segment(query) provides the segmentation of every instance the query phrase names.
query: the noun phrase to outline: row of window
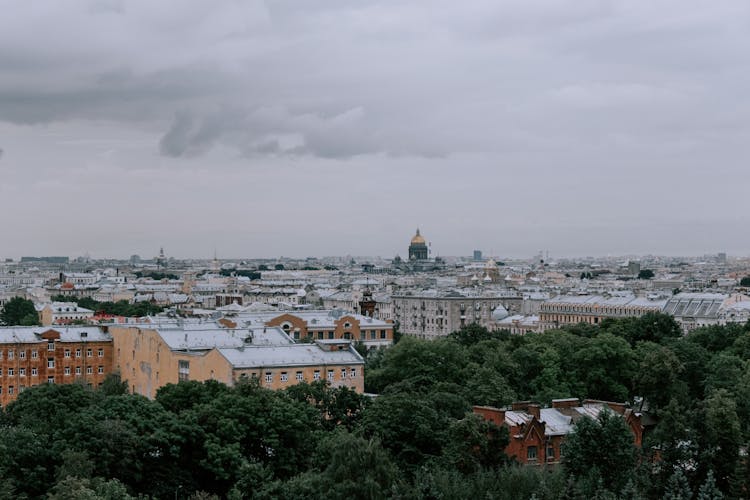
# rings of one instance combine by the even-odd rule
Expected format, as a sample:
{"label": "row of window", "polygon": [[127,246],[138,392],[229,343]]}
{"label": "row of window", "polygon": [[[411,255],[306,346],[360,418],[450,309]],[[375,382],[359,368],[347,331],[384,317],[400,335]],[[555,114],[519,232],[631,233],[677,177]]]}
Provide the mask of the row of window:
{"label": "row of window", "polygon": [[[353,379],[357,377],[357,372],[356,368],[352,368],[349,370],[343,367],[340,371],[340,379],[345,380],[348,378]],[[272,383],[274,379],[274,375],[273,372],[265,372],[265,383]],[[282,371],[280,375],[280,381],[283,383],[288,382],[289,378],[288,372]],[[334,370],[327,370],[327,380],[332,382],[335,378],[335,374]],[[302,371],[296,371],[295,375],[297,382],[302,382],[304,379],[304,375]],[[313,374],[313,378],[316,382],[321,379],[321,370],[315,370]]]}
{"label": "row of window", "polygon": [[[26,368],[18,368],[18,376],[25,377],[27,373]],[[16,375],[15,368],[7,368],[7,376],[11,377]],[[38,376],[38,369],[33,366],[30,370],[30,376]],[[82,375],[82,368],[78,365],[75,369],[75,375]],[[64,369],[65,375],[71,375],[71,367],[67,365]],[[97,374],[104,374],[104,366],[100,365],[97,368]],[[87,374],[93,374],[94,366],[88,366],[86,369]],[[48,360],[48,366],[51,368],[55,367],[53,359],[51,367]],[[0,367],[0,377],[3,377],[3,369]]]}
{"label": "row of window", "polygon": [[[527,446],[527,461],[533,462],[538,460],[538,451],[536,446]],[[554,460],[555,454],[554,447],[548,445],[546,452],[546,460]]]}
{"label": "row of window", "polygon": [[[7,359],[11,360],[15,359],[16,351],[12,349],[7,349]],[[34,349],[30,351],[31,359],[36,359],[39,357],[38,350]],[[19,350],[18,355],[19,359],[25,359],[27,354],[27,350]],[[97,351],[98,358],[104,357],[104,349],[100,347]],[[75,356],[79,358],[82,356],[82,348],[75,349]],[[71,349],[65,349],[64,353],[64,357],[69,358],[71,357]],[[93,349],[86,349],[86,357],[93,357]],[[2,360],[5,354],[4,350],[0,350],[0,360]],[[49,345],[53,347],[47,351],[53,351],[54,349],[54,343],[50,342]]]}
{"label": "row of window", "polygon": [[[7,387],[7,395],[15,395],[15,388],[12,384]],[[23,385],[18,386],[18,393],[23,392],[27,387]],[[47,383],[51,384],[55,384],[54,377],[48,377]],[[88,388],[92,388],[94,384],[90,383],[86,383]],[[4,387],[0,386],[0,396],[3,392],[3,388]],[[32,385],[28,387],[35,387],[38,384],[32,384]],[[103,386],[101,382],[97,385],[100,387]]]}

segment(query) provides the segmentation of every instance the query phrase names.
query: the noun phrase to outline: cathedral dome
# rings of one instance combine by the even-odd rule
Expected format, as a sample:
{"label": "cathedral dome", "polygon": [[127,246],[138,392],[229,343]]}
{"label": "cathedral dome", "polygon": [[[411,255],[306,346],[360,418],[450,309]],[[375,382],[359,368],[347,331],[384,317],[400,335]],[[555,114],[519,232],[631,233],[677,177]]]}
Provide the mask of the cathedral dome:
{"label": "cathedral dome", "polygon": [[411,240],[411,245],[422,245],[426,244],[426,242],[424,238],[420,235],[420,232],[418,228],[415,235]]}

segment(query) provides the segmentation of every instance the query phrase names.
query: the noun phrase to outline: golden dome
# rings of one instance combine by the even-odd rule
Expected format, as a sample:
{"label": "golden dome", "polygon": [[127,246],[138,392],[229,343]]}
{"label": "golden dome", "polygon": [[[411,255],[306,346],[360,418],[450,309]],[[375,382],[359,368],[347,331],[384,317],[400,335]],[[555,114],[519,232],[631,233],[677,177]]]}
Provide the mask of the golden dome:
{"label": "golden dome", "polygon": [[420,235],[420,232],[418,228],[415,235],[411,240],[411,245],[422,244],[422,245],[426,244],[426,242],[424,238]]}

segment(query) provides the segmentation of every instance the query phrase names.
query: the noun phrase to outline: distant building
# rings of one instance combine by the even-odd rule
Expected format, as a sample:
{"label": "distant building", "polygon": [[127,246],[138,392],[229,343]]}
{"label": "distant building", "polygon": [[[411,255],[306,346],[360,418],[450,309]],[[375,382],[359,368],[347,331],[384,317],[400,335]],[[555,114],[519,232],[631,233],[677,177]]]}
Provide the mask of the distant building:
{"label": "distant building", "polygon": [[545,330],[566,325],[574,325],[579,323],[598,324],[605,318],[615,318],[638,317],[651,312],[661,312],[668,300],[655,297],[648,298],[636,297],[631,295],[606,297],[601,295],[564,295],[544,301],[541,305],[539,315],[540,329]]}
{"label": "distant building", "polygon": [[490,292],[479,293],[469,290],[439,292],[435,290],[423,290],[393,295],[394,317],[398,323],[400,332],[407,335],[431,339],[445,336],[467,325],[475,323],[492,330],[496,329],[497,316],[492,313],[500,306],[506,317],[510,310],[518,310],[522,301],[520,297],[504,296]]}
{"label": "distant building", "polygon": [[53,325],[68,325],[77,322],[89,322],[94,315],[94,311],[79,306],[74,302],[53,302],[40,307],[38,311],[41,323],[46,326]]}
{"label": "distant building", "polygon": [[411,240],[408,250],[409,260],[427,260],[429,257],[429,253],[427,245],[425,240],[420,234],[420,230],[417,228],[415,236]]}
{"label": "distant building", "polygon": [[480,250],[474,250],[473,253],[473,260],[476,262],[482,261],[482,251]]}
{"label": "distant building", "polygon": [[675,294],[664,306],[663,312],[673,316],[680,325],[685,333],[702,326],[719,325],[730,323],[745,323],[750,316],[750,297],[742,294],[702,293],[683,293]]}
{"label": "distant building", "polygon": [[69,264],[69,257],[59,256],[37,257],[29,256],[21,257],[21,263],[37,263],[60,264]]}

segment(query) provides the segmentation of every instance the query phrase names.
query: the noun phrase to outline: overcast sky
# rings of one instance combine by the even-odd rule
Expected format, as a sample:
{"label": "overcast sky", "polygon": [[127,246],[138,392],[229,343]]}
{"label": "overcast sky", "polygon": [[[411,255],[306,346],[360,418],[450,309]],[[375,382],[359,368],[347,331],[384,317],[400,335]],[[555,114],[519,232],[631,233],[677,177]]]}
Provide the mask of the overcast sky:
{"label": "overcast sky", "polygon": [[750,3],[745,0],[636,0],[630,1],[556,0],[388,1],[346,0],[4,1],[0,0],[0,256],[43,255],[154,256],[162,245],[168,255],[182,257],[238,257],[332,255],[404,255],[417,225],[439,255],[467,255],[475,248],[500,256],[530,256],[544,248],[551,256],[644,253],[691,255],[724,251],[737,255],[750,255],[750,161]]}

